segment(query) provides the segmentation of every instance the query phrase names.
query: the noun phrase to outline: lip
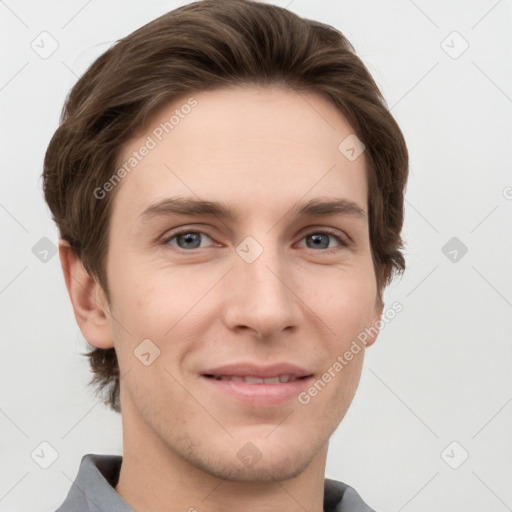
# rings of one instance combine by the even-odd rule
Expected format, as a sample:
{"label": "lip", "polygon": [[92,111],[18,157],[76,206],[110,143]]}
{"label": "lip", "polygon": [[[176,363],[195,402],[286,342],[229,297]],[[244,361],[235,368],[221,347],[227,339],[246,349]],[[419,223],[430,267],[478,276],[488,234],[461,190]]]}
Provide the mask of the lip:
{"label": "lip", "polygon": [[260,365],[256,365],[253,363],[238,363],[225,365],[207,370],[202,373],[202,375],[227,376],[253,376],[263,378],[268,378],[280,375],[291,375],[298,378],[312,375],[312,372],[293,364],[283,362],[265,366]]}
{"label": "lip", "polygon": [[[297,397],[301,392],[310,385],[313,378],[313,373],[301,367],[287,363],[280,363],[267,366],[260,366],[248,363],[226,365],[211,369],[201,374],[201,379],[210,390],[236,400],[240,403],[254,407],[266,407],[277,406]],[[268,378],[280,375],[291,375],[297,377],[297,380],[275,384],[260,384],[235,381],[219,380],[206,375],[227,376],[253,376],[263,378]]]}

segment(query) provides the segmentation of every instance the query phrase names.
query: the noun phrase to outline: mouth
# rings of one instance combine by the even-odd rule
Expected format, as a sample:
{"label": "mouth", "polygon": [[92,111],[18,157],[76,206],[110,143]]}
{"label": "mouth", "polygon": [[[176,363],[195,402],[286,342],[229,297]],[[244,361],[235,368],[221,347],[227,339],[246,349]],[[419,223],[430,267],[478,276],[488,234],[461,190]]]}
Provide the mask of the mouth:
{"label": "mouth", "polygon": [[244,382],[251,384],[276,384],[292,382],[305,379],[313,375],[298,376],[287,374],[279,375],[272,377],[267,377],[265,378],[256,376],[244,375],[224,375],[204,374],[203,376],[207,378],[224,381]]}
{"label": "mouth", "polygon": [[265,367],[248,364],[227,365],[201,373],[201,380],[206,384],[208,392],[212,394],[213,400],[228,400],[227,404],[233,405],[233,398],[239,405],[247,405],[251,407],[267,407],[278,406],[297,398],[299,394],[311,384],[314,374],[300,367],[284,363]]}

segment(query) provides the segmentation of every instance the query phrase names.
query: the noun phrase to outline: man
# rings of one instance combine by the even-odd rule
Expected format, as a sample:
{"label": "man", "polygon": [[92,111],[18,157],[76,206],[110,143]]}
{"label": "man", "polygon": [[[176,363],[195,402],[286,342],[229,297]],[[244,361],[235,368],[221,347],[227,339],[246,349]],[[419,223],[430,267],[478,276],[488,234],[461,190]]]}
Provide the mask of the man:
{"label": "man", "polygon": [[61,233],[59,251],[65,278],[77,321],[86,340],[95,348],[88,357],[106,404],[123,415],[123,456],[84,455],[77,477],[59,512],[86,510],[116,511],[245,510],[372,511],[352,487],[324,477],[329,439],[345,415],[357,389],[365,350],[375,341],[383,308],[382,291],[394,274],[405,269],[400,236],[408,161],[406,144],[375,83],[343,35],[328,26],[299,17],[279,7],[245,0],[205,1],[185,5],[149,23],[113,46],[92,65],[70,92],[60,126],[49,145],[44,168],[44,193]]}

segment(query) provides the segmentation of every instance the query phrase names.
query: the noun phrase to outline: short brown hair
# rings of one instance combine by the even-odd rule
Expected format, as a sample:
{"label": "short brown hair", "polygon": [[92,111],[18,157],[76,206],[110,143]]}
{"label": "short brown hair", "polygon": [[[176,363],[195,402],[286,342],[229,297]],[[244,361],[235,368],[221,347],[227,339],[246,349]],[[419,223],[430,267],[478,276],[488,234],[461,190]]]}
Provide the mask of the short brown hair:
{"label": "short brown hair", "polygon": [[[280,84],[293,90],[314,92],[326,98],[344,114],[358,138],[364,143],[367,167],[369,224],[372,253],[380,300],[384,286],[405,269],[401,236],[404,196],[408,172],[408,153],[403,135],[371,75],[343,34],[327,24],[302,18],[283,8],[250,0],[204,0],[187,4],[152,21],[116,43],[95,61],[73,87],[64,105],[59,126],[49,143],[44,162],[44,194],[62,238],[71,245],[87,270],[100,284],[110,300],[105,264],[109,237],[109,217],[115,190],[99,200],[93,192],[112,176],[124,146],[159,108],[183,95],[227,86],[248,85],[264,86]],[[119,368],[115,349],[97,349],[87,352],[94,375],[90,383],[105,393],[103,402],[120,413]]]}

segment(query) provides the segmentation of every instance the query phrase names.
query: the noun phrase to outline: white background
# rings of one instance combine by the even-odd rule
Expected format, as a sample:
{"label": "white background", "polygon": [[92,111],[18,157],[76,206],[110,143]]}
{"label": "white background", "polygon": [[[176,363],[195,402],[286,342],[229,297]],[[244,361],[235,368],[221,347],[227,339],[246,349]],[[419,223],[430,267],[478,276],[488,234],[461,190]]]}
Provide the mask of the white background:
{"label": "white background", "polygon": [[[346,35],[375,78],[406,137],[410,153],[410,178],[406,198],[406,274],[386,291],[386,304],[399,301],[404,307],[368,351],[357,396],[331,442],[326,476],[347,482],[377,511],[512,511],[512,262],[512,122],[512,0],[450,1],[283,1],[275,2],[303,16],[333,24]],[[90,63],[117,39],[185,2],[161,1],[129,2],[88,0],[32,2],[8,0],[0,2],[3,62],[0,74],[0,104],[2,110],[0,216],[2,239],[0,287],[0,323],[2,336],[0,424],[1,430],[0,511],[54,511],[64,500],[84,453],[122,454],[121,417],[102,405],[86,385],[90,377],[88,361],[78,354],[88,348],[76,325],[56,254],[43,264],[31,250],[43,236],[57,243],[57,232],[42,196],[42,161],[68,91]],[[44,440],[58,451],[58,459],[47,469],[39,468],[30,455]],[[50,57],[42,60],[30,43],[46,30],[60,45]],[[454,263],[441,250],[455,236],[469,249]],[[457,58],[450,57],[462,49],[463,40],[451,32],[457,31],[470,47]],[[466,450],[470,457],[457,469],[450,468],[459,461]]]}

